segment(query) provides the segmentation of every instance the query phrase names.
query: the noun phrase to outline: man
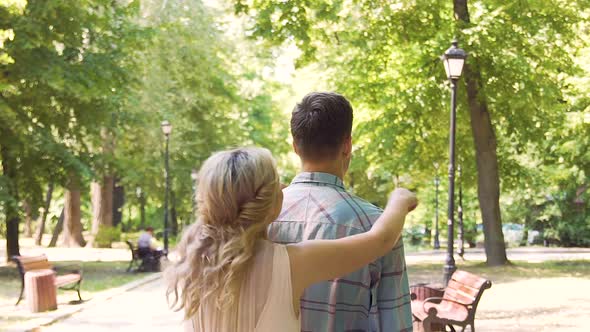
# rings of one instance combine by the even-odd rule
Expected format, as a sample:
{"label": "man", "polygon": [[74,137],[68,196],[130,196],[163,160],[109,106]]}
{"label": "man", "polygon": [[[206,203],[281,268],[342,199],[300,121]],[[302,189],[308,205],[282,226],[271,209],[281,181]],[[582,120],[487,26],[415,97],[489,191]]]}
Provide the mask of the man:
{"label": "man", "polygon": [[[292,243],[310,239],[335,239],[368,231],[383,210],[347,192],[342,181],[349,167],[352,148],[351,136],[353,113],[350,103],[341,95],[334,93],[310,93],[292,111],[291,128],[294,149],[301,159],[303,172],[296,176],[289,187],[284,189],[284,200],[280,217],[269,226],[269,239],[279,243]],[[412,331],[412,322],[409,289],[402,240],[387,255],[356,272],[331,281],[319,283],[307,289],[301,299],[301,317],[302,331],[324,332],[359,331]]]}
{"label": "man", "polygon": [[138,243],[138,251],[139,255],[142,259],[142,268],[148,270],[152,270],[156,271],[160,270],[159,261],[164,254],[162,250],[156,247],[154,243],[153,231],[153,227],[147,227],[143,233],[139,236]]}

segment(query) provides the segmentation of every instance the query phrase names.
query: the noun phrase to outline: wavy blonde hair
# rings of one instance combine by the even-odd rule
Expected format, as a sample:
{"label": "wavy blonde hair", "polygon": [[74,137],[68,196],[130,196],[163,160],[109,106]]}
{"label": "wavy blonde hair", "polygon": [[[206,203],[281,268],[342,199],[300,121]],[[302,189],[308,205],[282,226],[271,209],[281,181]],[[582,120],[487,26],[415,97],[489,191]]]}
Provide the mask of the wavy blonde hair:
{"label": "wavy blonde hair", "polygon": [[240,148],[216,153],[206,160],[199,173],[197,194],[198,214],[197,222],[187,228],[177,248],[179,260],[168,267],[166,273],[168,282],[167,297],[172,308],[176,310],[184,309],[186,318],[194,317],[201,303],[215,295],[215,303],[220,309],[234,303],[239,295],[239,286],[254,256],[257,239],[266,238],[266,227],[277,217],[280,207],[280,183],[275,161],[268,150],[260,148]]}

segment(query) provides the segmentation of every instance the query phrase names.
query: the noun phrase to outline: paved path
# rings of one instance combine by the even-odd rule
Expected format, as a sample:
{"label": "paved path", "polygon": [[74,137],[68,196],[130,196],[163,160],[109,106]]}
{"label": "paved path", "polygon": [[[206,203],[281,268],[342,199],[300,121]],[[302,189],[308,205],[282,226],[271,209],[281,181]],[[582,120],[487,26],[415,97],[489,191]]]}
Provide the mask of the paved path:
{"label": "paved path", "polygon": [[544,331],[573,332],[585,332],[590,331],[590,279],[574,278],[547,278],[541,279],[525,280],[494,285],[484,293],[476,315],[476,330],[480,332],[488,331],[493,332],[499,331],[538,332]]}
{"label": "paved path", "polygon": [[77,313],[66,319],[47,327],[41,328],[42,332],[81,332],[124,331],[129,332],[182,331],[182,314],[168,309],[165,297],[165,286],[163,281],[160,279],[144,285],[118,296]]}
{"label": "paved path", "polygon": [[[588,317],[590,317],[590,280],[578,278],[551,278],[549,279],[526,280],[495,285],[485,293],[478,309],[476,322],[478,331],[483,332],[515,331],[524,332],[552,331],[567,332],[588,332]],[[44,332],[96,332],[122,330],[129,332],[182,331],[181,314],[168,310],[164,296],[165,286],[162,280],[157,280],[93,307],[84,310],[54,325],[40,329]]]}

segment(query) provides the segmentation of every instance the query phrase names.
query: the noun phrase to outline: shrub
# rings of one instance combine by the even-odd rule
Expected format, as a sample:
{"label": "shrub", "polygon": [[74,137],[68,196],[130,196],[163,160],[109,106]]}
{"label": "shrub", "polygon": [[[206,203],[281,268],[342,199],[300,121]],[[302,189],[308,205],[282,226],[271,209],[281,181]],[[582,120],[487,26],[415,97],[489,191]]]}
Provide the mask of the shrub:
{"label": "shrub", "polygon": [[120,241],[121,237],[121,230],[117,227],[113,227],[99,226],[98,232],[94,240],[94,246],[100,248],[111,248],[112,243],[115,242]]}

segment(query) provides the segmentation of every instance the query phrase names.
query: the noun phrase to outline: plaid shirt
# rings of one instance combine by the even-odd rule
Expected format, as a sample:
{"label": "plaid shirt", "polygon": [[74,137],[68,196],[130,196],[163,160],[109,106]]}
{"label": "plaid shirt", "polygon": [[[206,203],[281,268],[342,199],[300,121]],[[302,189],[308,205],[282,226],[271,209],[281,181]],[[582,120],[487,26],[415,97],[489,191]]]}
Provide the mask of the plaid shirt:
{"label": "plaid shirt", "polygon": [[[308,288],[301,299],[301,331],[319,332],[370,331],[412,331],[412,320],[408,280],[407,276],[403,244],[400,240],[395,248],[387,255],[348,275],[334,280],[315,284]],[[311,239],[336,239],[368,231],[381,214],[382,210],[346,191],[340,178],[331,174],[315,172],[305,172],[296,176],[290,186],[284,189],[284,199],[282,211],[278,219],[269,226],[268,236],[272,241],[285,244]]]}

